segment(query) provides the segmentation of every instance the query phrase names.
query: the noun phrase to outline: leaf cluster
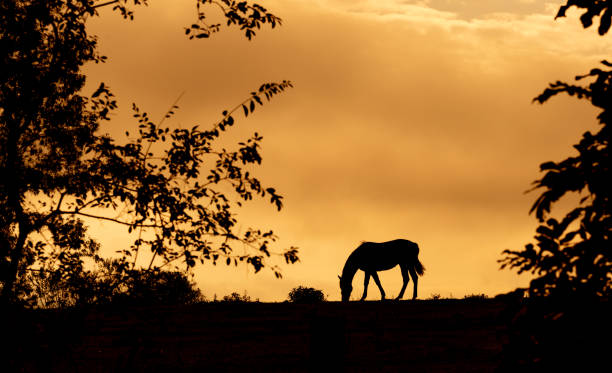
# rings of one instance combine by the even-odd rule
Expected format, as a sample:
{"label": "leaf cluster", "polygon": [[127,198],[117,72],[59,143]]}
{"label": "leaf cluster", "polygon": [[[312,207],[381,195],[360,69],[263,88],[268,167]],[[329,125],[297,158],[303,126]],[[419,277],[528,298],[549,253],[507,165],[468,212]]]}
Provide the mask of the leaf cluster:
{"label": "leaf cluster", "polygon": [[[91,148],[95,155],[90,160],[86,171],[89,179],[92,174],[102,178],[94,188],[77,197],[77,204],[62,212],[88,216],[82,209],[89,208],[117,209],[121,204],[122,211],[130,219],[106,218],[124,225],[131,231],[146,228],[156,232],[151,238],[139,238],[130,249],[123,250],[122,254],[128,257],[148,246],[155,256],[160,256],[164,265],[182,258],[188,267],[210,259],[215,265],[221,258],[228,264],[249,263],[257,272],[265,266],[265,258],[272,256],[268,245],[277,239],[271,230],[248,229],[242,234],[235,232],[236,220],[233,209],[256,197],[267,198],[279,211],[282,207],[282,198],[274,188],[264,186],[246,167],[261,163],[260,144],[262,137],[256,133],[249,139],[239,143],[236,150],[217,149],[214,142],[235,123],[233,111],[223,111],[221,120],[207,130],[202,130],[197,126],[187,129],[160,126],[150,120],[147,112],[142,112],[134,105],[134,116],[139,122],[138,136],[119,146],[111,138],[103,137]],[[246,101],[251,103],[249,113],[255,110],[254,102],[261,103],[260,95],[268,99],[290,86],[290,82],[265,84]],[[243,246],[256,250],[257,254],[232,255],[231,242],[240,242]],[[297,261],[297,249],[292,248],[283,253],[286,263]],[[228,191],[233,191],[239,198],[234,202]],[[152,144],[156,145],[156,153],[149,151]],[[207,165],[208,171],[202,174],[203,165]],[[280,273],[274,266],[275,274],[280,278]],[[170,116],[176,105],[165,116]]]}
{"label": "leaf cluster", "polygon": [[221,28],[221,23],[207,23],[207,13],[203,10],[211,7],[216,7],[222,12],[227,26],[237,26],[240,30],[244,30],[245,35],[249,41],[256,35],[256,30],[260,29],[262,25],[267,24],[272,28],[282,24],[282,20],[257,3],[250,3],[246,1],[222,0],[196,0],[197,12],[197,22],[192,24],[190,27],[185,28],[185,34],[189,36],[189,39],[198,38],[206,38],[210,37],[212,33],[218,32]]}
{"label": "leaf cluster", "polygon": [[598,29],[598,33],[602,35],[606,34],[610,28],[612,17],[612,10],[610,7],[610,1],[606,0],[567,0],[566,4],[560,7],[555,18],[565,17],[568,9],[575,7],[586,10],[580,17],[580,20],[584,28],[590,27],[593,23],[594,18],[600,17],[600,23]]}

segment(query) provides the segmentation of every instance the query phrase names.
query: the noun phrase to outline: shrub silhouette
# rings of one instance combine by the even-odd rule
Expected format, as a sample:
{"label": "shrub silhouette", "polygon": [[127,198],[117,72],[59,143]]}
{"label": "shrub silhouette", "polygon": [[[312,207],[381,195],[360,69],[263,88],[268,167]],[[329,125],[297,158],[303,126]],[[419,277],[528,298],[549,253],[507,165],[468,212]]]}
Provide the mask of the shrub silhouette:
{"label": "shrub silhouette", "polygon": [[309,287],[298,286],[290,291],[288,295],[289,301],[293,303],[319,303],[325,301],[325,297],[322,291]]}
{"label": "shrub silhouette", "polygon": [[464,296],[464,299],[469,300],[481,300],[488,299],[488,296],[485,294],[470,294]]}
{"label": "shrub silhouette", "polygon": [[199,302],[204,299],[200,291],[193,282],[190,281],[184,273],[173,271],[135,271],[129,274],[126,282],[127,290],[119,293],[111,298],[111,302],[120,304],[139,305],[170,305],[191,304]]}
{"label": "shrub silhouette", "polygon": [[147,270],[126,270],[118,260],[98,260],[96,270],[86,271],[66,277],[59,270],[51,271],[32,272],[28,277],[25,285],[29,290],[29,298],[25,300],[30,306],[40,308],[63,308],[76,306],[101,305],[168,305],[191,304],[205,300],[195,283],[191,282],[185,273],[175,271]]}
{"label": "shrub silhouette", "polygon": [[245,291],[244,295],[242,295],[236,292],[233,292],[229,295],[227,295],[223,297],[222,302],[226,302],[243,303],[250,302],[252,301],[250,295],[249,297]]}

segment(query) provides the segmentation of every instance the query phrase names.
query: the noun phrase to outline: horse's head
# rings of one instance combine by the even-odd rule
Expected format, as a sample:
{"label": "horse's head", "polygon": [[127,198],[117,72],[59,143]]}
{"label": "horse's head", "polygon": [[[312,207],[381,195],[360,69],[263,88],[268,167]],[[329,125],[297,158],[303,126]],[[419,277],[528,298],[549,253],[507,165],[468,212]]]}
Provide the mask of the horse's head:
{"label": "horse's head", "polygon": [[350,295],[352,291],[352,283],[343,279],[341,276],[338,276],[340,281],[340,285],[342,301],[344,302],[349,301]]}

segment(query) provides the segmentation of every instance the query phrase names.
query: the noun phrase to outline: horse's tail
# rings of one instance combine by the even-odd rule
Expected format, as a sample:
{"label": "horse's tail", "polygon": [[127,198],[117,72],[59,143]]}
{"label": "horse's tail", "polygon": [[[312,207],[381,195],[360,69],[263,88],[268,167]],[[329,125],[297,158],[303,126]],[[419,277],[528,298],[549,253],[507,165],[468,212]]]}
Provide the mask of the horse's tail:
{"label": "horse's tail", "polygon": [[414,269],[419,276],[423,276],[425,271],[425,268],[418,258],[418,255],[415,259]]}

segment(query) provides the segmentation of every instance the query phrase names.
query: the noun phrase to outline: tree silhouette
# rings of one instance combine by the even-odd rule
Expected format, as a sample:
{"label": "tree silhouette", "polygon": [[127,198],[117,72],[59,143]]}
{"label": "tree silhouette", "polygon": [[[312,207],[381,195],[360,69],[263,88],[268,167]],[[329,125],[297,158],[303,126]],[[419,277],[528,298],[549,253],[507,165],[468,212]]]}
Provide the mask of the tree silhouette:
{"label": "tree silhouette", "polygon": [[[180,262],[189,268],[200,262],[249,263],[257,272],[266,265],[280,278],[280,269],[265,260],[272,255],[269,246],[276,238],[272,231],[257,229],[236,232],[235,209],[254,197],[267,198],[278,209],[282,209],[282,198],[274,188],[266,187],[248,171],[248,166],[261,164],[259,149],[262,137],[256,133],[233,150],[220,149],[214,143],[235,121],[235,112],[242,111],[247,116],[259,105],[291,86],[291,82],[265,83],[234,108],[222,112],[221,119],[209,128],[172,129],[162,124],[176,111],[176,103],[157,124],[134,105],[134,116],[138,121],[137,133],[120,142],[100,132],[100,127],[118,105],[108,86],[102,83],[90,97],[82,94],[85,81],[82,69],[86,63],[103,63],[107,58],[98,53],[96,37],[87,33],[85,20],[98,15],[98,7],[111,6],[128,20],[134,17],[129,6],[146,5],[146,0],[117,1],[69,0],[31,1],[9,0],[0,2],[0,284],[2,302],[15,301],[24,289],[17,286],[29,271],[44,269],[46,260],[55,260],[62,276],[69,278],[82,270],[83,258],[96,256],[99,246],[88,234],[82,218],[91,218],[113,222],[139,234],[132,245],[120,252],[121,269],[134,269],[140,252],[148,248],[153,255],[146,269],[177,266]],[[221,29],[221,24],[206,24],[205,11],[220,10],[228,26],[238,26],[250,40],[262,24],[277,25],[281,20],[257,4],[224,0],[197,0],[197,20],[185,33],[201,39]],[[292,247],[279,254],[289,263],[298,261],[297,249]],[[238,243],[248,249],[244,255],[235,255],[232,249]]]}
{"label": "tree silhouette", "polygon": [[[595,133],[588,131],[584,133],[579,143],[573,146],[579,154],[559,162],[545,162],[540,167],[545,176],[534,182],[534,190],[543,190],[533,205],[530,212],[534,212],[540,224],[536,231],[536,244],[527,244],[522,251],[504,250],[505,257],[500,262],[502,268],[517,268],[519,273],[530,272],[536,274],[530,285],[530,295],[556,295],[609,296],[612,291],[612,259],[611,244],[612,222],[610,206],[610,194],[612,190],[612,175],[610,171],[610,143],[612,119],[612,64],[604,60],[601,68],[594,68],[587,74],[575,77],[577,81],[588,81],[582,85],[556,81],[533,100],[542,104],[560,92],[586,100],[601,110],[597,118],[601,128]],[[585,27],[590,27],[594,17],[600,16],[599,33],[603,35],[609,30],[612,13],[608,2],[596,1],[570,1],[560,8],[557,17],[564,16],[568,7],[575,6],[587,9],[580,19]],[[579,204],[559,220],[551,216],[551,207],[564,197],[571,194],[580,196]]]}
{"label": "tree silhouette", "polygon": [[[612,187],[610,168],[610,142],[612,115],[612,63],[602,61],[603,67],[593,69],[587,74],[575,77],[577,82],[588,81],[583,84],[570,84],[558,81],[549,85],[534,101],[541,103],[560,93],[587,100],[601,111],[597,117],[600,127],[596,134],[588,130],[574,147],[579,154],[559,162],[545,162],[540,167],[545,175],[534,183],[534,189],[543,190],[531,208],[540,223],[536,231],[536,244],[527,244],[522,251],[504,250],[501,268],[515,268],[520,272],[530,272],[536,275],[529,287],[530,298],[521,303],[509,314],[508,342],[504,347],[498,372],[534,371],[596,371],[607,362],[607,346],[600,341],[608,339],[612,332],[609,321],[610,307],[609,297],[612,292],[612,257],[611,246],[612,218],[610,212],[610,194]],[[612,14],[609,1],[568,0],[559,10],[557,17],[565,16],[566,10],[573,6],[587,10],[579,17],[585,28],[592,26],[594,18],[600,17],[599,34],[604,35],[609,31]],[[551,217],[551,208],[569,194],[579,195],[579,202],[560,220]]]}

